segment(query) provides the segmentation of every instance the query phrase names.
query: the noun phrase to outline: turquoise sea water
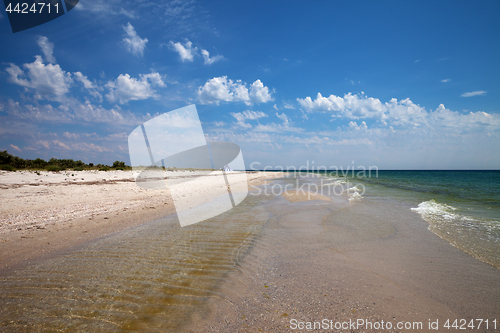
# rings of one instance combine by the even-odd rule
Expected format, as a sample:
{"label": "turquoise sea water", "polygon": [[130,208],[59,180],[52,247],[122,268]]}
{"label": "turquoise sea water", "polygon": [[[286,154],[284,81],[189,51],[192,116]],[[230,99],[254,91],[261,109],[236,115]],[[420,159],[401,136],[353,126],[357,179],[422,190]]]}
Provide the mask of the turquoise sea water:
{"label": "turquoise sea water", "polygon": [[[483,261],[500,268],[500,171],[378,171],[378,173],[372,172],[370,177],[356,177],[351,175],[345,178],[359,189],[364,201],[377,197],[386,197],[407,202],[414,206],[411,210],[428,222],[430,230],[456,247]],[[336,174],[330,174],[331,177],[336,178]]]}

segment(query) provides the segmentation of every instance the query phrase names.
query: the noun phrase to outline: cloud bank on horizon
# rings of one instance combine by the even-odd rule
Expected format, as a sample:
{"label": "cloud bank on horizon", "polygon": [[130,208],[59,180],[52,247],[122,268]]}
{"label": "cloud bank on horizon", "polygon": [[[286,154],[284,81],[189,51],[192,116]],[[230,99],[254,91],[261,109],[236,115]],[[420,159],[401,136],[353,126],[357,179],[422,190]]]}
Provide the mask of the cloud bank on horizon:
{"label": "cloud bank on horizon", "polygon": [[[226,3],[223,8],[213,8],[201,2],[185,1],[144,4],[119,3],[121,7],[90,1],[77,10],[71,22],[54,21],[52,34],[35,27],[30,34],[1,35],[3,45],[13,45],[1,53],[0,98],[0,149],[27,158],[74,158],[96,163],[109,163],[118,159],[128,161],[127,136],[133,128],[159,114],[190,104],[196,104],[209,141],[231,141],[239,144],[245,152],[247,167],[257,160],[259,166],[300,166],[310,162],[329,167],[352,165],[377,166],[381,169],[500,169],[500,127],[498,65],[500,29],[484,29],[474,23],[487,21],[500,28],[492,13],[500,13],[499,4],[475,4],[473,9],[451,2],[457,9],[455,13],[444,12],[447,33],[441,36],[431,29],[419,29],[391,16],[388,21],[371,21],[362,15],[356,22],[331,22],[323,11],[308,3],[305,10],[297,4],[279,1],[269,6],[264,1],[265,14],[240,4]],[[393,41],[395,37],[415,35],[427,40],[418,46]],[[411,4],[401,4],[384,15],[384,8],[371,8],[383,16],[407,10]],[[287,6],[291,16],[275,22],[274,18],[281,6]],[[464,41],[459,32],[468,29],[481,36]],[[75,31],[63,34],[57,27],[73,23]],[[425,44],[448,46],[438,53]],[[254,15],[260,15],[260,27],[251,24]],[[343,11],[355,13],[355,7],[345,3]],[[430,20],[438,20],[437,14],[422,12]],[[0,30],[8,28],[5,18],[0,18]],[[346,45],[341,43],[356,37],[362,40]],[[468,14],[470,19],[466,25],[460,18]],[[485,53],[469,51],[469,46]]]}

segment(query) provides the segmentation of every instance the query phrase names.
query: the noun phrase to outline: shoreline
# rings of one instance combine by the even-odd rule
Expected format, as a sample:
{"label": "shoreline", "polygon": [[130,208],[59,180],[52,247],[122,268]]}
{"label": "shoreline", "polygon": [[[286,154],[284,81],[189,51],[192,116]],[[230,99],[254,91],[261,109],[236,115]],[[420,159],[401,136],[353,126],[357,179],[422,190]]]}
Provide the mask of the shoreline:
{"label": "shoreline", "polygon": [[[425,324],[439,319],[441,332],[447,319],[494,320],[500,306],[500,274],[498,270],[469,256],[433,234],[424,220],[410,210],[410,205],[378,197],[352,200],[349,194],[324,198],[314,193],[302,192],[289,198],[279,195],[249,195],[241,205],[206,222],[181,228],[173,215],[151,221],[153,214],[163,212],[160,208],[140,208],[135,214],[131,210],[96,217],[95,231],[102,231],[105,225],[112,231],[87,240],[66,238],[61,251],[35,256],[3,271],[1,300],[5,306],[5,317],[0,324],[9,328],[26,322],[32,328],[83,327],[112,332],[112,327],[140,331],[180,328],[187,332],[224,332],[247,331],[279,332],[293,330],[292,323],[328,320],[335,322],[366,320],[374,322],[417,322]],[[269,178],[279,178],[278,174],[255,174],[249,185],[264,188],[293,183],[293,179],[283,177],[269,182]],[[46,229],[26,230],[39,237],[18,241],[17,245],[31,244],[31,248],[46,235],[61,239],[62,231],[50,232]],[[111,235],[121,216],[133,219],[137,226]],[[111,197],[130,183],[99,185]],[[362,327],[353,331],[380,332]],[[18,270],[14,269],[31,262],[36,264]],[[165,211],[174,206],[163,201]],[[47,297],[53,301],[44,303],[38,301]],[[55,321],[45,321],[49,312]],[[402,332],[401,328],[383,331]],[[69,232],[78,230],[76,223]],[[319,182],[312,176],[309,182]],[[75,235],[85,237],[89,232]],[[85,184],[74,188],[88,188]],[[269,191],[254,191],[260,193],[273,193]]]}
{"label": "shoreline", "polygon": [[[0,197],[2,204],[0,211],[0,272],[21,267],[60,251],[101,237],[176,213],[169,190],[142,189],[136,185],[131,171],[118,171],[40,172],[40,176],[34,172],[15,172],[1,171],[0,176]],[[275,177],[275,173],[246,173],[250,187],[265,183],[267,179]],[[192,176],[189,172],[177,171],[176,176]],[[196,201],[196,194],[192,194],[192,198]],[[184,192],[189,193],[189,187]]]}

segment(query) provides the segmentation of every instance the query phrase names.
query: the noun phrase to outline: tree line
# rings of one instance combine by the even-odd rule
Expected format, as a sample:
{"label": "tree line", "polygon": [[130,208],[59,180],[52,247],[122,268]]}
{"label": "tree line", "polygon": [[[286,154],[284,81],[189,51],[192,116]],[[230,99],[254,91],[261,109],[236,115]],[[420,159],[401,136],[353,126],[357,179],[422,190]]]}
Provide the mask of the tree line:
{"label": "tree line", "polygon": [[2,170],[13,171],[23,169],[45,170],[50,171],[60,171],[70,169],[75,171],[92,170],[96,170],[107,171],[112,169],[117,170],[129,170],[132,168],[126,165],[124,161],[115,161],[111,166],[103,164],[99,164],[95,165],[91,163],[86,164],[80,160],[52,158],[48,161],[38,158],[34,160],[20,158],[20,157],[9,154],[6,150],[0,153],[0,169]]}

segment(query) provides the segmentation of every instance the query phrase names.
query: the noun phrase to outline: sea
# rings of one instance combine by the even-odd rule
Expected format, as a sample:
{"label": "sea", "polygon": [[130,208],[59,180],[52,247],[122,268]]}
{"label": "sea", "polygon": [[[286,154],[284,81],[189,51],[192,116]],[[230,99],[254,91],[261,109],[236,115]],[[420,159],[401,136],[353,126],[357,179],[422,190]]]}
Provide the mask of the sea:
{"label": "sea", "polygon": [[445,171],[381,170],[377,171],[371,170],[370,173],[364,172],[355,172],[347,173],[327,171],[322,174],[331,180],[346,183],[351,201],[384,199],[402,202],[412,205],[410,210],[418,215],[429,224],[428,229],[457,248],[484,262],[500,268],[500,171],[491,170],[483,171]]}

